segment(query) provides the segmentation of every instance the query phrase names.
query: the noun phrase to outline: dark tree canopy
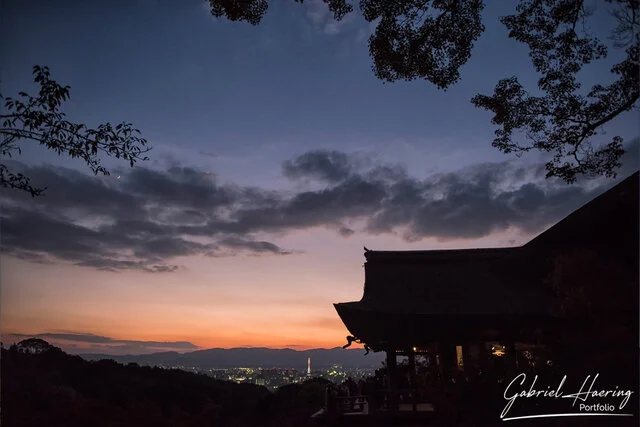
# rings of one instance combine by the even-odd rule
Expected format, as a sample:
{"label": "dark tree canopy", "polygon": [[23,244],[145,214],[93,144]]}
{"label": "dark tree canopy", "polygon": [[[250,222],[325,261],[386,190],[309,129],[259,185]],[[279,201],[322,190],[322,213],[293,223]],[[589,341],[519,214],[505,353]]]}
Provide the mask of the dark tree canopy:
{"label": "dark tree canopy", "polygon": [[[259,385],[217,380],[202,374],[173,369],[137,365],[132,363],[124,365],[111,360],[89,361],[67,354],[42,340],[35,340],[44,351],[24,350],[17,345],[1,350],[2,402],[2,424],[8,426],[30,427],[34,426],[95,427],[129,426],[142,427],[195,426],[199,427],[250,426],[275,427],[298,426],[317,426],[317,422],[309,417],[323,406],[326,380],[314,379],[281,387],[273,393]],[[30,348],[34,340],[23,341]]]}
{"label": "dark tree canopy", "polygon": [[[68,121],[60,110],[63,102],[69,99],[69,86],[62,86],[52,79],[48,67],[35,66],[33,70],[34,81],[41,86],[38,95],[33,96],[21,91],[17,98],[3,97],[0,93],[0,99],[4,99],[5,110],[0,115],[0,153],[2,157],[11,157],[16,153],[21,154],[20,143],[26,140],[35,141],[58,154],[83,159],[95,174],[109,175],[109,171],[101,164],[99,153],[123,159],[133,166],[138,161],[147,159],[143,154],[149,151],[147,140],[139,136],[140,132],[128,123],[121,123],[114,126],[110,123],[101,124],[96,128],[90,128],[84,125]],[[0,187],[10,188],[26,191],[35,196],[41,195],[44,189],[32,187],[29,177],[19,173],[12,172],[6,164],[0,164]]]}
{"label": "dark tree canopy", "polygon": [[24,353],[37,354],[49,351],[62,351],[57,347],[53,346],[46,341],[38,338],[30,338],[21,341],[13,345],[11,348]]}
{"label": "dark tree canopy", "polygon": [[[615,49],[625,49],[626,58],[611,68],[611,76],[602,76],[602,83],[584,89],[576,75],[583,66],[606,57],[610,48],[588,30],[587,21],[593,18],[593,9],[583,0],[520,0],[514,14],[498,18],[509,30],[509,37],[527,45],[534,66],[540,77],[535,91],[541,95],[531,95],[515,76],[499,79],[492,95],[477,94],[472,99],[473,104],[494,113],[492,121],[498,127],[492,145],[505,153],[521,154],[533,150],[548,152],[552,158],[546,163],[547,177],[559,177],[570,183],[582,175],[615,177],[624,153],[622,136],[611,136],[604,144],[592,145],[591,138],[602,132],[602,127],[621,114],[633,109],[640,95],[640,0],[605,0],[600,6],[609,8],[618,25],[611,29],[610,38]],[[360,0],[356,6],[368,22],[378,21],[376,30],[368,40],[375,75],[384,82],[424,79],[444,90],[461,79],[460,69],[471,57],[473,45],[485,29],[482,22],[483,0]],[[212,15],[258,25],[268,8],[268,0],[209,0]],[[354,10],[355,0],[324,0],[338,21]]]}

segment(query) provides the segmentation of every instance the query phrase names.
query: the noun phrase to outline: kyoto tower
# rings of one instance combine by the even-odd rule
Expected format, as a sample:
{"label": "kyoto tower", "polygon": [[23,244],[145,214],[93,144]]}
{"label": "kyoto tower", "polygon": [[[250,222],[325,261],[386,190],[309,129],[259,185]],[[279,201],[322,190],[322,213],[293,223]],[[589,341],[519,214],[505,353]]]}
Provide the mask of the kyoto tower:
{"label": "kyoto tower", "polygon": [[308,357],[307,370],[307,376],[310,376],[311,374],[310,361],[310,357]]}

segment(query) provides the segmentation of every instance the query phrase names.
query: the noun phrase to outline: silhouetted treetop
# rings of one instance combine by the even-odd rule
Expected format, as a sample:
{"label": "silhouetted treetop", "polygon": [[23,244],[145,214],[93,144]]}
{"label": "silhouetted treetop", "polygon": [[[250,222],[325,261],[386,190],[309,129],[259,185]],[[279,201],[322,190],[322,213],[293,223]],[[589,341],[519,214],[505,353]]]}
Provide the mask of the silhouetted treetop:
{"label": "silhouetted treetop", "polygon": [[459,68],[467,62],[470,57],[473,44],[485,29],[481,21],[481,13],[484,6],[482,1],[476,0],[456,2],[452,1],[441,1],[427,2],[419,0],[411,0],[404,2],[387,2],[376,0],[361,1],[363,16],[370,22],[380,19],[376,30],[369,40],[369,50],[374,62],[373,70],[379,79],[389,82],[400,80],[426,79],[441,89],[445,89],[460,79]]}
{"label": "silhouetted treetop", "polygon": [[[244,21],[254,25],[259,24],[268,9],[268,0],[209,0],[212,15],[216,17],[225,17],[232,21]],[[340,20],[347,14],[353,11],[353,6],[344,0],[323,0],[328,6],[330,11],[333,12],[335,20]],[[303,3],[305,0],[292,0],[297,3]]]}
{"label": "silhouetted treetop", "polygon": [[21,341],[12,346],[15,350],[20,352],[32,354],[39,354],[44,352],[53,351],[57,351],[61,352],[61,349],[50,344],[46,341],[38,338],[30,338]]}
{"label": "silhouetted treetop", "polygon": [[[126,122],[114,125],[108,122],[93,128],[66,120],[65,115],[61,110],[62,104],[70,98],[70,86],[63,86],[52,79],[48,67],[34,66],[33,71],[34,80],[40,87],[38,96],[32,96],[20,91],[17,98],[4,97],[0,93],[0,99],[4,99],[5,111],[0,116],[2,122],[0,126],[0,155],[9,158],[16,154],[21,154],[21,143],[27,140],[35,141],[60,155],[67,155],[73,158],[82,158],[94,174],[109,175],[109,171],[101,164],[100,153],[126,161],[133,167],[136,162],[148,159],[143,155],[150,150],[147,140],[139,136],[141,132]],[[34,197],[42,194],[45,189],[33,187],[29,178],[21,173],[12,172],[3,162],[0,166],[0,187],[10,188],[29,192]]]}
{"label": "silhouetted treetop", "polygon": [[[608,143],[596,148],[589,143],[589,138],[598,134],[601,127],[622,113],[631,110],[640,95],[639,65],[640,42],[636,17],[640,3],[636,0],[608,1],[619,4],[634,17],[629,30],[613,29],[620,35],[635,31],[635,36],[629,34],[626,45],[616,44],[626,48],[626,59],[612,68],[615,80],[607,85],[596,84],[588,91],[583,90],[577,76],[583,66],[607,56],[609,47],[585,29],[585,22],[592,14],[582,1],[555,0],[551,1],[526,0],[519,3],[516,15],[502,17],[501,21],[509,30],[509,36],[528,46],[534,67],[541,75],[537,86],[541,96],[530,95],[515,77],[506,78],[499,81],[492,96],[476,95],[471,101],[477,106],[494,112],[493,123],[499,125],[493,145],[505,153],[521,153],[534,149],[550,153],[554,156],[546,165],[548,176],[558,176],[571,183],[579,175],[600,175],[614,177],[616,169],[621,166],[620,159],[624,153],[622,136],[613,136]],[[522,145],[514,135],[517,131],[524,135],[527,143]]]}
{"label": "silhouetted treetop", "polygon": [[[509,36],[527,46],[535,70],[540,74],[535,95],[530,94],[515,76],[499,80],[492,95],[477,94],[472,100],[473,104],[494,113],[492,122],[498,126],[492,145],[505,153],[519,154],[534,150],[550,153],[551,159],[546,163],[547,177],[559,177],[570,183],[582,175],[615,177],[624,150],[622,137],[615,135],[592,146],[592,137],[602,133],[602,127],[623,113],[632,110],[640,95],[639,68],[640,44],[640,0],[607,0],[598,6],[608,6],[617,25],[609,30],[613,49],[625,49],[626,58],[610,69],[612,75],[603,75],[600,82],[589,89],[583,88],[577,76],[584,66],[607,57],[609,47],[588,29],[588,19],[593,20],[594,10],[583,0],[520,0],[514,13],[497,19],[509,29]],[[377,22],[375,32],[369,37],[369,48],[375,75],[384,82],[425,79],[440,89],[446,89],[460,80],[460,68],[470,59],[473,46],[485,29],[482,18],[485,2],[481,0],[359,0],[358,9],[367,22]],[[211,12],[218,17],[258,24],[268,9],[268,0],[210,0]],[[355,0],[323,0],[338,20],[354,10]]]}

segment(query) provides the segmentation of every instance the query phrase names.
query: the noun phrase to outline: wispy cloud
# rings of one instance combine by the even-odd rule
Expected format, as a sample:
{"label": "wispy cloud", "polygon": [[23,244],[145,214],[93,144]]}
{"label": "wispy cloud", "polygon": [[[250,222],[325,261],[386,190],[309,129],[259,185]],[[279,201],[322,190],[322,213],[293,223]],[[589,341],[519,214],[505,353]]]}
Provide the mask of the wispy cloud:
{"label": "wispy cloud", "polygon": [[361,44],[365,42],[370,36],[370,32],[369,32],[364,28],[360,28],[357,32],[355,38],[355,43],[357,44]]}
{"label": "wispy cloud", "polygon": [[309,19],[313,24],[318,25],[322,24],[329,15],[329,10],[327,5],[321,0],[310,0],[305,2],[306,8],[306,14]]}
{"label": "wispy cloud", "polygon": [[32,334],[10,333],[9,338],[13,341],[17,341],[30,338],[38,338],[46,340],[65,349],[75,352],[90,352],[98,353],[103,351],[112,354],[144,354],[153,352],[168,351],[174,351],[181,352],[198,350],[199,347],[189,342],[183,341],[157,341],[125,340],[87,333],[63,332],[46,332],[44,333]]}
{"label": "wispy cloud", "polygon": [[381,19],[379,18],[371,22],[362,23],[364,24],[360,27],[356,33],[354,40],[356,45],[358,45],[366,42],[369,38],[375,31]]}
{"label": "wispy cloud", "polygon": [[210,4],[208,0],[201,0],[199,6],[202,12],[205,14],[214,22],[218,21],[218,18],[214,16],[211,12],[211,8]]}
{"label": "wispy cloud", "polygon": [[323,28],[324,34],[332,36],[340,34],[344,29],[352,20],[352,15],[346,15],[342,20],[338,21],[334,20],[330,20],[325,23]]}
{"label": "wispy cloud", "polygon": [[346,15],[343,19],[339,21],[335,20],[326,3],[322,0],[308,0],[304,3],[306,6],[306,16],[316,30],[320,31],[326,35],[333,36],[341,33],[345,26],[352,22],[353,14]]}

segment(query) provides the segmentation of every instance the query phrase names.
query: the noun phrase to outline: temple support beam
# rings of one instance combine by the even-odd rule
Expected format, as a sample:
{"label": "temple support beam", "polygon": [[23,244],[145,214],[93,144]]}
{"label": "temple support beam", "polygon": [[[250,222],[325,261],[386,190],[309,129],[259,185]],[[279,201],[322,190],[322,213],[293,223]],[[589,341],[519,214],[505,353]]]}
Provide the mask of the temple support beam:
{"label": "temple support beam", "polygon": [[514,341],[510,341],[505,344],[505,356],[507,359],[507,365],[509,374],[517,372],[518,368],[517,352]]}
{"label": "temple support beam", "polygon": [[440,351],[441,359],[440,361],[442,365],[444,377],[446,380],[453,378],[457,370],[457,358],[456,347],[454,343],[448,342],[443,342]]}
{"label": "temple support beam", "polygon": [[387,378],[389,391],[387,398],[387,405],[390,410],[397,410],[397,397],[396,392],[397,386],[396,382],[397,370],[397,363],[396,352],[393,348],[386,351]]}

